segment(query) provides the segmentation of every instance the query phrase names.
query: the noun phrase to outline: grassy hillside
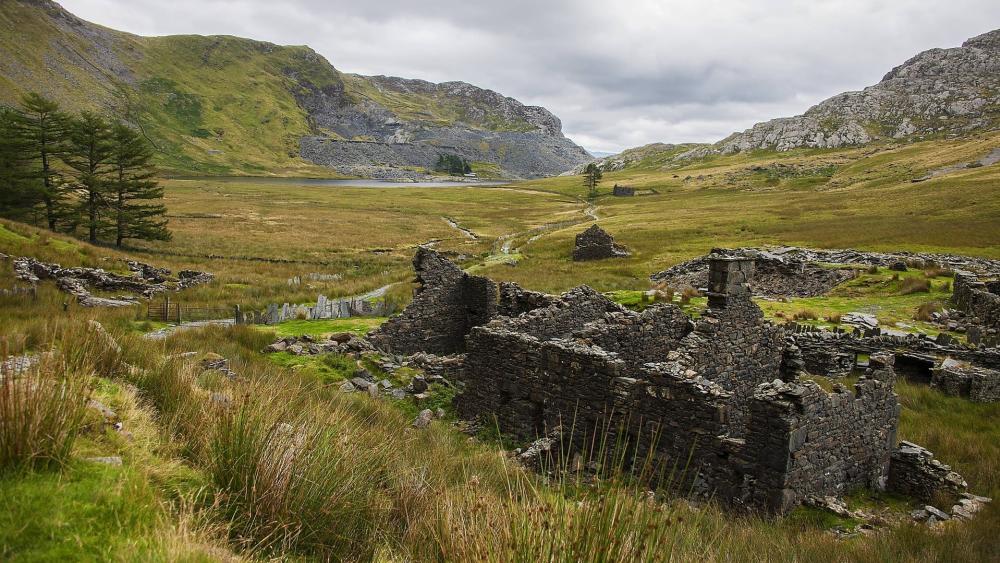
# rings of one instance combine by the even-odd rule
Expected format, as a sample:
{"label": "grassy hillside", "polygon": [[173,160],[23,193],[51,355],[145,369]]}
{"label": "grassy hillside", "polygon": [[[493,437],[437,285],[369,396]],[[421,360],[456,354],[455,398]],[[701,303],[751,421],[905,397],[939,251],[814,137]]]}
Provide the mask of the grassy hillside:
{"label": "grassy hillside", "polygon": [[27,91],[36,91],[61,102],[68,110],[92,109],[124,117],[138,125],[157,148],[157,161],[163,170],[174,173],[337,176],[332,170],[305,162],[299,156],[299,138],[308,134],[331,133],[317,128],[297,98],[311,91],[334,92],[346,104],[380,106],[401,120],[436,127],[462,123],[470,128],[491,131],[526,131],[534,127],[521,118],[505,117],[485,102],[434,88],[423,90],[396,89],[396,80],[341,74],[325,59],[305,46],[285,46],[229,36],[191,36],[141,37],[105,28],[79,19],[48,0],[6,0],[0,8],[0,104],[14,105]]}

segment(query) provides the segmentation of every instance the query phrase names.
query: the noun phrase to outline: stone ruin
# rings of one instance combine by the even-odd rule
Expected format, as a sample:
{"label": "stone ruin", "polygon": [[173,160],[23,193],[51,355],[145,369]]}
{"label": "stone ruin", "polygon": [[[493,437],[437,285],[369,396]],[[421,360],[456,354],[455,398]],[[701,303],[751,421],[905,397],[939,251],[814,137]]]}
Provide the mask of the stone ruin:
{"label": "stone ruin", "polygon": [[635,188],[616,184],[613,187],[612,195],[618,197],[631,197],[635,196]]}
{"label": "stone ruin", "polygon": [[614,238],[595,223],[585,231],[577,235],[572,257],[574,261],[583,261],[630,256],[629,251],[623,246],[614,242]]}
{"label": "stone ruin", "polygon": [[710,256],[721,256],[742,257],[752,259],[755,264],[754,292],[758,295],[772,297],[807,297],[823,295],[841,283],[856,277],[856,270],[848,267],[840,268],[824,267],[793,254],[775,252],[763,249],[727,249],[715,248],[709,255],[693,259],[652,275],[650,279],[678,288],[691,287],[696,289],[707,288]]}
{"label": "stone ruin", "polygon": [[673,304],[651,306],[640,313],[627,310],[585,285],[557,297],[528,292],[516,286],[468,275],[433,251],[421,249],[414,260],[419,288],[412,305],[371,335],[375,347],[399,354],[420,352],[425,364],[441,353],[460,389],[454,404],[461,417],[499,428],[505,434],[528,442],[545,436],[545,448],[536,444],[528,450],[595,458],[598,440],[608,446],[604,453],[638,461],[633,470],[666,477],[658,483],[740,507],[780,514],[811,498],[842,495],[860,487],[881,490],[899,483],[900,492],[913,494],[911,483],[939,483],[936,489],[951,492],[932,475],[940,463],[909,463],[894,467],[899,410],[891,359],[878,360],[850,391],[838,384],[828,393],[816,383],[799,377],[804,364],[801,352],[784,328],[767,322],[751,298],[752,259],[716,255],[710,259],[709,308],[695,321]]}
{"label": "stone ruin", "polygon": [[967,335],[970,343],[993,347],[1000,346],[1000,280],[983,281],[975,274],[965,271],[956,271],[954,278],[952,304],[966,315]]}
{"label": "stone ruin", "polygon": [[88,268],[84,267],[64,268],[58,264],[42,262],[30,257],[20,257],[13,260],[13,266],[15,277],[34,286],[42,280],[54,280],[59,289],[75,297],[82,307],[127,307],[135,304],[135,297],[131,295],[122,295],[115,298],[98,297],[91,294],[91,288],[103,291],[124,291],[147,299],[171,289],[178,291],[194,286],[211,282],[214,277],[210,273],[187,270],[178,271],[176,281],[167,286],[170,270],[154,267],[137,261],[127,261],[126,265],[133,275],[125,276],[113,273],[100,268]]}

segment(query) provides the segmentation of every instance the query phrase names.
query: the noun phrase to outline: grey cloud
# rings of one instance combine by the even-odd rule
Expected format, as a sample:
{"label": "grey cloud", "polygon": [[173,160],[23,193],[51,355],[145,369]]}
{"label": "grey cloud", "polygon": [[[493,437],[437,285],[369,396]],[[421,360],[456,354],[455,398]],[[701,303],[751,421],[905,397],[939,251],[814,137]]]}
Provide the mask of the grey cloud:
{"label": "grey cloud", "polygon": [[562,119],[566,134],[592,150],[613,151],[651,142],[713,141],[765,119],[799,113],[828,96],[877,82],[887,71],[923,49],[953,46],[1000,23],[1000,5],[992,0],[954,0],[943,6],[939,0],[702,0],[698,2],[654,0],[508,0],[500,3],[471,0],[287,0],[63,0],[64,7],[91,21],[140,34],[202,33],[239,35],[284,44],[308,44],[345,72],[385,74],[438,81],[463,80],[551,110]]}

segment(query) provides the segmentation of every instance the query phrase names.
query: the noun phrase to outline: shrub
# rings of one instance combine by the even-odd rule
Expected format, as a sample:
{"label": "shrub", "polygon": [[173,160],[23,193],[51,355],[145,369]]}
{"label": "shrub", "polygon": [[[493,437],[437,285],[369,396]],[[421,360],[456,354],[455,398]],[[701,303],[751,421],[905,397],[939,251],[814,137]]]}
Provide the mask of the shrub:
{"label": "shrub", "polygon": [[876,265],[872,265],[866,270],[868,274],[870,274],[874,275],[879,273],[879,267]]}
{"label": "shrub", "polygon": [[811,310],[805,309],[806,310],[801,310],[794,313],[793,318],[795,320],[815,320],[819,318],[816,312]]}
{"label": "shrub", "polygon": [[923,293],[930,292],[931,286],[930,281],[926,279],[914,278],[908,278],[902,281],[900,289],[900,294],[905,295],[917,293]]}
{"label": "shrub", "polygon": [[[0,364],[0,469],[19,468],[38,468],[63,465],[69,458],[73,444],[84,417],[89,394],[90,374],[78,372],[70,368],[62,357],[52,352],[39,355],[37,363],[25,369],[16,369],[9,360]],[[6,342],[1,346],[4,358],[9,358]]]}

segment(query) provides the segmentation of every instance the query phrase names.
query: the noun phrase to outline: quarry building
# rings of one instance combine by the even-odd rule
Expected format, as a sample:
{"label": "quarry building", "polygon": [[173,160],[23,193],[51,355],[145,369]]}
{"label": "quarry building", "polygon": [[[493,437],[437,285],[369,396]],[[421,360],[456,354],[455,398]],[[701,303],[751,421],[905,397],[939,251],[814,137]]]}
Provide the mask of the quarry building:
{"label": "quarry building", "polygon": [[501,432],[527,442],[558,433],[559,452],[589,459],[610,453],[638,461],[632,469],[654,477],[655,482],[732,506],[781,514],[811,498],[842,495],[857,489],[891,490],[925,499],[939,493],[962,494],[965,484],[960,477],[917,446],[901,449],[896,445],[900,407],[894,389],[894,356],[874,354],[867,370],[851,389],[835,383],[831,393],[804,377],[805,360],[793,333],[764,319],[762,311],[752,300],[754,259],[716,254],[708,258],[708,308],[695,320],[673,304],[654,305],[640,312],[628,310],[585,285],[554,297],[468,274],[436,252],[421,247],[413,260],[419,286],[411,306],[369,335],[374,347],[396,354],[436,354],[460,389],[454,403],[459,416],[497,426]]}

